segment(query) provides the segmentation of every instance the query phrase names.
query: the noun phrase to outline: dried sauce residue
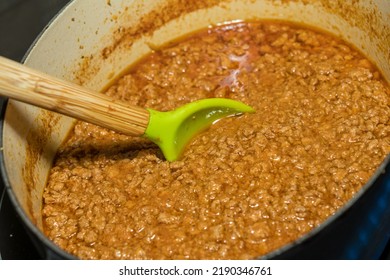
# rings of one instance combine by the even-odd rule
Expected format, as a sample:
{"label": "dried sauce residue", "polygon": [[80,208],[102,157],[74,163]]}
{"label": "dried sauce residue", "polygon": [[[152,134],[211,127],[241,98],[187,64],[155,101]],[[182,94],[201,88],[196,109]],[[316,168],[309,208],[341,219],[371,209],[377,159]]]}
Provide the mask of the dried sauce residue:
{"label": "dried sauce residue", "polygon": [[32,127],[37,128],[30,130],[26,137],[26,161],[24,166],[22,172],[23,179],[26,185],[27,191],[27,197],[26,201],[27,205],[27,210],[30,216],[37,225],[37,218],[34,212],[32,202],[37,200],[37,197],[34,197],[33,194],[36,188],[38,182],[38,178],[37,165],[44,154],[44,150],[49,148],[46,145],[54,128],[59,121],[60,117],[54,113],[44,110],[43,109],[37,118],[41,123]]}
{"label": "dried sauce residue", "polygon": [[295,240],[319,225],[344,205],[367,181],[390,151],[390,89],[375,66],[359,52],[339,38],[304,27],[278,22],[242,22],[212,28],[190,36],[185,40],[154,52],[108,89],[106,94],[129,104],[165,111],[194,100],[210,97],[224,97],[239,100],[255,108],[256,113],[234,118],[223,119],[194,139],[186,149],[181,160],[171,163],[165,161],[159,149],[146,139],[126,136],[82,122],[77,124],[71,137],[60,150],[54,163],[44,195],[43,217],[47,236],[66,251],[83,259],[248,259],[261,256]]}
{"label": "dried sauce residue", "polygon": [[[212,0],[193,1],[175,0],[169,0],[161,4],[161,7],[158,7],[141,18],[138,24],[127,28],[123,27],[122,25],[112,32],[112,37],[113,43],[105,48],[98,54],[87,56],[82,58],[79,64],[79,69],[74,76],[76,80],[79,84],[83,84],[90,79],[93,75],[99,71],[101,63],[109,57],[112,52],[118,48],[130,48],[135,41],[146,35],[150,35],[165,24],[170,21],[180,17],[190,12],[215,6],[228,1]],[[127,13],[127,8],[125,8],[123,13]],[[138,13],[136,9],[133,13]]]}

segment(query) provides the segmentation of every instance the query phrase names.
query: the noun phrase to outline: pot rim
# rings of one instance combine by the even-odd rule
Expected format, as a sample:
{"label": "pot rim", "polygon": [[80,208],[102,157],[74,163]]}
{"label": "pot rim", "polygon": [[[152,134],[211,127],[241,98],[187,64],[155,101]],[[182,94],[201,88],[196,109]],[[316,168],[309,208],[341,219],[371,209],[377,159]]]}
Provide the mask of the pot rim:
{"label": "pot rim", "polygon": [[390,153],[386,157],[371,176],[367,182],[355,193],[353,197],[349,200],[332,215],[325,220],[318,226],[305,234],[299,238],[281,247],[272,251],[260,258],[263,259],[270,259],[274,258],[295,247],[309,241],[314,238],[322,231],[327,227],[339,220],[360,200],[364,198],[363,196],[371,189],[375,187],[375,183],[379,178],[385,171],[386,167],[390,166]]}
{"label": "pot rim", "polygon": [[[62,249],[53,242],[45,235],[39,229],[31,220],[23,209],[21,205],[17,199],[15,194],[12,189],[8,176],[5,165],[4,151],[1,148],[0,153],[0,174],[4,187],[13,206],[20,219],[27,228],[46,246],[54,252],[59,255],[65,258],[70,259],[78,259],[73,255],[68,253]],[[44,33],[49,29],[52,24],[63,12],[70,5],[75,1],[71,0],[63,6],[50,20],[40,32],[29,47],[23,57],[20,63],[24,63],[30,54],[32,50],[37,44],[40,40]],[[5,115],[9,99],[5,98],[3,103],[0,106],[0,147],[3,147],[3,139],[4,127]],[[49,253],[45,250],[46,256]]]}
{"label": "pot rim", "polygon": [[[373,188],[376,181],[389,165],[390,161],[390,154],[388,154],[381,164],[378,167],[375,172],[370,178],[350,200],[341,207],[332,215],[322,222],[321,224],[299,238],[272,251],[264,255],[255,257],[258,259],[272,259],[283,254],[289,250],[302,244],[317,236],[322,230],[342,217],[358,200],[363,199],[364,194],[370,189]],[[16,196],[11,186],[5,165],[4,151],[0,148],[0,176],[12,204],[23,224],[28,228],[34,236],[46,246],[61,257],[65,259],[77,259],[79,258],[65,251],[48,238],[32,221],[23,209]],[[72,4],[75,0],[70,0],[46,25],[38,35],[28,49],[22,59],[22,63],[24,63],[30,54],[30,53],[40,40],[42,36],[58,18],[68,6]],[[0,147],[3,147],[3,132],[6,111],[8,103],[8,99],[5,99],[0,106]]]}

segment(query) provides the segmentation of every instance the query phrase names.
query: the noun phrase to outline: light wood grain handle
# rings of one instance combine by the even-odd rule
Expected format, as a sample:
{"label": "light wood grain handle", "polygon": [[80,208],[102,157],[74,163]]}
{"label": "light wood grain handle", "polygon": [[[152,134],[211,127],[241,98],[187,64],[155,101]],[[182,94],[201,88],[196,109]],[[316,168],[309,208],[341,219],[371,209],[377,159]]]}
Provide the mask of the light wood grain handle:
{"label": "light wood grain handle", "polygon": [[55,78],[32,69],[13,61],[0,56],[0,94],[7,97],[53,111],[85,121],[130,135],[140,136],[144,134],[149,121],[149,112],[145,109],[127,104],[123,102],[115,101],[111,98],[101,93],[95,92],[72,83]]}

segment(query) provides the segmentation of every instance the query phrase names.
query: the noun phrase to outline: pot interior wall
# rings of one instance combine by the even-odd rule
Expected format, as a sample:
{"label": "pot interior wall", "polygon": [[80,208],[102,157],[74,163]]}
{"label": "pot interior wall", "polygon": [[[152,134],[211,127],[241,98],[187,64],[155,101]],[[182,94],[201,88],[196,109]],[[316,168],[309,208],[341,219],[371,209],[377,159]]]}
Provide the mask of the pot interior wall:
{"label": "pot interior wall", "polygon": [[[148,53],[190,32],[218,23],[237,20],[274,19],[288,20],[320,28],[341,36],[361,50],[376,63],[388,81],[390,81],[390,58],[388,52],[390,34],[388,17],[390,13],[390,1],[362,1],[347,3],[343,1],[320,1],[273,1],[269,0],[217,1],[159,1],[72,1],[53,22],[32,48],[25,62],[27,65],[64,79],[73,80],[93,89],[102,90],[124,72],[132,64]],[[38,228],[42,228],[41,207],[41,197],[48,173],[56,151],[73,126],[74,120],[39,108],[13,101],[9,101],[6,111],[3,134],[3,150],[8,181],[15,199],[24,212]]]}

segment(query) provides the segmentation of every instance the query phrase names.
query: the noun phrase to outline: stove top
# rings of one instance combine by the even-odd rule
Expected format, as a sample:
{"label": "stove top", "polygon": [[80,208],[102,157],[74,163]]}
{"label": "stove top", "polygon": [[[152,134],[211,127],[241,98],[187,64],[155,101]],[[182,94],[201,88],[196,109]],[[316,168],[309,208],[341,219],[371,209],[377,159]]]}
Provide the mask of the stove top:
{"label": "stove top", "polygon": [[[0,55],[20,62],[28,49],[35,39],[57,12],[69,2],[69,0],[0,0]],[[17,215],[6,192],[2,181],[0,181],[0,259],[23,259],[25,260],[41,258],[31,241]],[[4,103],[4,99],[0,98],[0,105]]]}
{"label": "stove top", "polygon": [[[0,36],[1,40],[0,47],[0,55],[4,56],[20,62],[30,46],[49,21],[53,18],[58,11],[67,4],[71,0],[0,0]],[[41,259],[41,257],[27,234],[6,192],[1,180],[0,181],[0,259],[22,259],[24,260]],[[390,259],[390,241],[381,258],[382,259]],[[5,100],[0,98],[0,106]]]}

